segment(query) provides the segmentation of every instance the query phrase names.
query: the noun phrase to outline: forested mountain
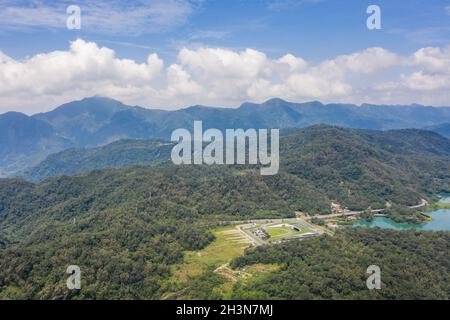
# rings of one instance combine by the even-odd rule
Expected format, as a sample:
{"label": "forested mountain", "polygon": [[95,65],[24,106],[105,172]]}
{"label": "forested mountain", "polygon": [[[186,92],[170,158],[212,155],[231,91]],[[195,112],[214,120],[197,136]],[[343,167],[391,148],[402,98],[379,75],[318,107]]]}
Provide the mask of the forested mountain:
{"label": "forested mountain", "polygon": [[[241,267],[258,263],[274,263],[282,265],[280,269],[257,281],[251,281],[245,286],[236,286],[233,291],[234,299],[390,299],[420,300],[425,299],[450,299],[450,283],[447,278],[450,273],[450,232],[400,232],[389,230],[348,229],[340,232],[333,237],[309,238],[300,243],[290,242],[277,246],[269,246],[248,250],[246,256],[235,259],[233,267]],[[381,270],[381,290],[368,290],[366,286],[367,275],[366,270],[369,265],[379,266]],[[203,295],[207,294],[207,288],[195,288]],[[190,298],[195,298],[195,291]]]}
{"label": "forested mountain", "polygon": [[[296,210],[311,214],[330,213],[330,201],[337,201],[350,208],[360,209],[384,207],[388,201],[401,207],[416,204],[431,193],[449,190],[450,170],[450,140],[431,132],[418,130],[380,131],[348,129],[329,126],[314,126],[310,128],[286,131],[280,139],[281,165],[279,175],[262,177],[257,167],[247,166],[140,166],[126,168],[96,170],[74,176],[52,177],[38,184],[21,179],[0,179],[0,298],[23,298],[46,299],[79,298],[95,299],[110,298],[161,298],[166,292],[172,266],[183,262],[183,251],[202,248],[213,240],[209,227],[226,221],[254,218],[293,217]],[[127,140],[92,150],[75,151],[73,162],[69,161],[71,154],[61,157],[63,166],[76,164],[85,169],[97,163],[111,165],[128,165],[132,158],[162,156],[160,142],[136,141]],[[295,260],[291,266],[283,255],[276,262],[287,266],[268,278],[292,282],[284,291],[271,287],[273,282],[249,284],[249,290],[270,298],[303,297],[353,297],[345,290],[333,289],[295,292],[292,286],[304,280],[293,279],[295,272],[302,269],[301,260]],[[403,248],[397,257],[406,257],[419,240],[424,241],[418,255],[410,255],[417,268],[427,266],[433,269],[430,279],[437,280],[435,297],[443,298],[446,290],[437,272],[449,266],[441,253],[446,248],[436,236],[416,234],[407,241],[412,247]],[[387,239],[379,244],[364,244],[364,238],[340,238],[310,244],[331,253],[346,240],[351,251],[361,248],[364,257],[371,256],[377,247],[390,251],[398,240],[395,234],[374,234],[376,239]],[[65,286],[67,265],[79,265],[83,271],[83,291],[68,291]],[[325,271],[336,262],[328,256],[318,270],[311,286],[327,287]],[[299,256],[314,263],[318,258],[304,247],[298,254],[286,245],[279,254]],[[422,297],[432,297],[432,293],[420,289],[428,285],[424,283],[404,291],[404,296],[393,290],[391,297],[404,297],[422,292]],[[361,263],[357,255],[345,256],[349,259],[343,267],[360,271]],[[416,221],[420,218],[409,211],[392,217],[400,221]],[[415,280],[407,275],[416,274],[415,268],[403,278],[402,286],[410,287]],[[422,248],[429,248],[430,262],[421,261]],[[236,288],[235,297],[246,297],[243,289]],[[398,262],[392,270],[404,270],[403,262]],[[379,263],[385,263],[390,256],[386,255]],[[272,256],[268,250],[264,262]]]}
{"label": "forested mountain", "polygon": [[450,138],[450,123],[446,123],[442,124],[429,127],[427,129],[435,132],[448,138]]}
{"label": "forested mountain", "polygon": [[[64,299],[69,298],[108,299],[159,299],[166,293],[172,266],[183,262],[183,251],[203,248],[214,238],[207,229],[221,221],[252,218],[293,216],[293,209],[312,210],[320,204],[328,206],[330,199],[306,181],[286,173],[273,177],[262,177],[257,171],[235,169],[226,167],[184,166],[156,170],[149,167],[95,171],[83,176],[52,178],[39,185],[16,179],[0,179],[0,228],[2,232],[0,254],[0,298],[31,299]],[[235,266],[257,263],[278,263],[283,267],[260,282],[250,282],[246,288],[235,287],[234,298],[448,298],[448,233],[415,233],[401,234],[391,231],[355,230],[351,233],[323,239],[311,239],[299,244],[295,242],[275,247],[260,248],[235,262]],[[383,292],[371,294],[362,288],[365,267],[376,263],[383,267],[383,280],[387,287]],[[67,265],[80,265],[83,273],[83,289],[79,291],[68,291],[65,286]],[[208,296],[208,291],[199,285],[196,289],[202,291],[202,297]],[[195,299],[196,292],[188,292]]]}
{"label": "forested mountain", "polygon": [[[96,147],[122,139],[144,139],[157,138],[167,140],[174,129],[183,128],[191,129],[195,120],[202,120],[205,128],[301,128],[317,124],[327,124],[345,127],[384,130],[390,129],[435,127],[447,123],[450,118],[450,108],[436,108],[417,105],[405,106],[384,106],[366,105],[358,106],[346,104],[323,104],[319,102],[292,103],[278,99],[273,99],[261,104],[246,103],[235,109],[195,106],[174,111],[167,111],[128,106],[114,100],[106,98],[94,97],[68,103],[46,113],[37,114],[30,117],[20,113],[21,122],[15,120],[19,115],[12,117],[8,114],[1,116],[0,132],[8,131],[29,132],[29,122],[39,123],[42,129],[35,126],[36,134],[20,135],[9,135],[9,139],[2,141],[0,153],[0,165],[6,174],[25,169],[26,163],[35,164],[50,154],[72,147]],[[41,136],[48,137],[36,145],[41,153],[25,151],[22,146],[26,137],[34,138]]]}
{"label": "forested mountain", "polygon": [[25,171],[22,175],[32,181],[39,181],[52,176],[67,175],[74,175],[78,173],[87,172],[96,169],[125,167],[134,165],[138,165],[166,163],[170,161],[170,156],[173,145],[174,144],[158,140],[121,140],[104,146],[95,148],[69,149],[50,155],[38,165]]}
{"label": "forested mountain", "polygon": [[[404,205],[414,205],[431,193],[437,193],[450,189],[450,140],[432,132],[417,130],[401,130],[381,131],[349,129],[321,125],[303,129],[283,130],[280,143],[281,171],[307,182],[308,186],[313,186],[329,199],[338,201],[352,209],[383,208],[387,201]],[[91,149],[71,149],[51,156],[37,166],[27,171],[24,176],[34,181],[38,181],[52,176],[63,175],[71,175],[96,169],[115,167],[124,167],[137,164],[144,165],[171,165],[170,156],[171,144],[165,144],[159,141],[123,140],[103,147]],[[326,206],[313,197],[316,204],[315,209],[308,207],[308,211],[327,211]]]}
{"label": "forested mountain", "polygon": [[[379,229],[348,228],[340,230],[332,237],[326,236],[305,239],[301,241],[292,241],[277,245],[270,245],[247,249],[245,255],[237,258],[230,264],[233,269],[243,271],[251,268],[277,265],[277,269],[258,277],[251,277],[244,281],[238,281],[230,289],[224,290],[226,279],[210,270],[189,280],[189,286],[183,293],[183,299],[209,299],[264,300],[276,299],[297,300],[315,300],[319,299],[336,300],[370,300],[374,299],[397,300],[448,300],[450,296],[450,285],[448,281],[450,270],[450,232],[436,232],[398,231]],[[381,277],[381,290],[368,290],[366,283],[369,276],[367,270],[369,265],[380,267]]]}
{"label": "forested mountain", "polygon": [[432,132],[417,130],[406,130],[380,131],[349,129],[326,126],[315,126],[298,131],[293,130],[291,134],[287,134],[282,140],[280,154],[281,167],[291,174],[306,180],[318,188],[331,199],[335,199],[352,209],[383,208],[386,201],[408,205],[417,204],[426,193],[437,193],[450,189],[450,140]]}
{"label": "forested mountain", "polygon": [[62,137],[50,124],[16,112],[10,112],[0,116],[0,177],[16,172],[25,167],[31,166],[36,164],[43,160],[48,155],[59,150],[67,148],[71,145],[70,141]]}
{"label": "forested mountain", "polygon": [[[308,195],[315,191],[299,182],[286,190],[280,188],[278,192],[255,171],[244,174],[224,167],[212,168],[190,166],[169,168],[156,171],[150,168],[95,171],[85,176],[54,178],[36,186],[21,180],[0,180],[0,227],[6,248],[0,250],[0,298],[7,298],[145,298],[158,298],[163,294],[162,285],[170,276],[170,266],[183,260],[183,250],[201,248],[213,239],[206,226],[224,219],[252,217],[293,215],[284,197],[292,193]],[[83,269],[83,292],[67,292],[65,285],[67,263],[78,265]]]}

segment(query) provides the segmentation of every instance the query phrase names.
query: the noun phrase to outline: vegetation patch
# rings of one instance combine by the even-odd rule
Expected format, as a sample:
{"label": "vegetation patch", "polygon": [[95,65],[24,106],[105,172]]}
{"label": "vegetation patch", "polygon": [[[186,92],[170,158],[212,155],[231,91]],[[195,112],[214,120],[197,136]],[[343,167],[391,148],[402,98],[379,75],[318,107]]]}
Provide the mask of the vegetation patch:
{"label": "vegetation patch", "polygon": [[210,268],[215,269],[230,262],[235,258],[244,254],[245,249],[251,245],[250,241],[234,226],[226,226],[211,230],[215,237],[215,240],[205,248],[199,251],[189,251],[185,252],[183,263],[173,267],[173,277],[176,282],[185,282],[190,278],[201,274]]}

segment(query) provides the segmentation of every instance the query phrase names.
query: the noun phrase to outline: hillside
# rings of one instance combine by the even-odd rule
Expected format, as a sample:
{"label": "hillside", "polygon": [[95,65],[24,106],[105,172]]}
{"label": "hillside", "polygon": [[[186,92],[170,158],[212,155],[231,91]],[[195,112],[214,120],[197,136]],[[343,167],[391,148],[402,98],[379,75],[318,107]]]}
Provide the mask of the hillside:
{"label": "hillside", "polygon": [[50,124],[16,112],[10,112],[0,116],[0,177],[11,174],[25,167],[36,164],[43,160],[47,155],[69,147],[71,145],[69,141],[61,136]]}
{"label": "hillside", "polygon": [[437,125],[429,127],[427,129],[435,132],[438,133],[443,136],[450,138],[450,123],[445,123],[443,124]]}
{"label": "hillside", "polygon": [[[144,298],[155,299],[161,297],[163,284],[171,275],[170,266],[182,262],[184,250],[191,250],[203,247],[213,239],[206,227],[223,219],[241,219],[246,217],[289,216],[292,212],[283,197],[290,192],[306,195],[315,191],[299,182],[289,190],[279,189],[279,193],[256,172],[244,175],[227,168],[210,168],[189,166],[157,170],[141,167],[128,169],[95,171],[85,176],[53,178],[39,185],[33,185],[20,180],[0,180],[0,227],[5,248],[0,250],[0,297],[46,299],[75,297],[93,299],[116,298]],[[64,271],[68,263],[82,266],[85,284],[82,292],[66,292]],[[24,270],[17,273],[11,270]]]}
{"label": "hillside", "polygon": [[[334,237],[310,238],[301,243],[289,242],[276,247],[272,246],[261,247],[247,251],[245,256],[237,258],[232,265],[240,268],[257,264],[276,264],[281,265],[280,269],[271,273],[264,278],[250,281],[244,285],[234,286],[232,295],[233,299],[288,299],[301,300],[324,299],[389,299],[408,300],[439,299],[448,300],[450,296],[450,289],[448,278],[450,271],[450,232],[399,232],[388,230],[349,229],[340,232]],[[369,265],[379,266],[381,270],[381,290],[368,290],[366,286],[367,275],[366,270]],[[204,285],[191,292],[191,298],[195,299],[197,294],[205,296],[214,294]]]}
{"label": "hillside", "polygon": [[[184,251],[204,249],[214,238],[209,229],[225,221],[256,218],[293,217],[296,210],[311,214],[328,213],[331,200],[352,208],[382,207],[388,201],[401,207],[417,203],[431,193],[449,189],[449,140],[433,133],[419,130],[405,130],[384,132],[348,129],[326,126],[315,126],[307,129],[287,131],[282,137],[281,168],[279,175],[265,177],[260,175],[259,170],[248,166],[166,166],[155,168],[148,166],[136,166],[128,168],[96,170],[74,176],[52,177],[38,184],[19,179],[0,179],[0,298],[67,299],[75,298],[98,299],[112,298],[133,299],[140,298],[159,299],[169,291],[173,267],[183,263]],[[106,155],[122,154],[121,148],[138,150],[136,156],[155,149],[148,142],[122,141],[93,151],[93,157],[80,157],[91,164]],[[70,292],[65,289],[66,276],[64,270],[70,264],[80,265],[83,271],[83,290]],[[394,218],[403,221],[417,221],[421,218],[410,212],[394,212]],[[431,249],[430,267],[442,269],[442,258]],[[250,292],[274,292],[268,284],[250,284]],[[293,271],[284,272],[284,268],[273,276],[291,280]],[[396,235],[387,234],[386,251],[396,242]],[[292,294],[287,290],[274,293],[274,297],[284,298]],[[443,297],[440,277],[433,275],[440,287],[436,297]],[[321,272],[317,271],[318,286],[325,283]],[[331,254],[340,241],[326,246]],[[235,297],[246,297],[241,289],[236,288]],[[428,245],[434,241],[432,236],[425,245],[430,248],[442,248]],[[292,249],[284,246],[281,252],[289,253]],[[413,284],[412,280],[405,279],[405,287]],[[417,239],[411,237],[410,242],[413,248]],[[403,270],[403,264],[395,265],[396,270]],[[419,268],[424,262],[415,258]],[[351,268],[360,268],[357,260]],[[204,281],[197,278],[199,289]],[[329,293],[313,293],[326,297]],[[371,256],[372,248],[364,254]],[[308,251],[301,255],[313,255]]]}
{"label": "hillside", "polygon": [[[170,167],[157,171],[148,167],[96,171],[77,177],[51,178],[38,186],[21,180],[0,180],[0,227],[2,234],[0,253],[0,298],[29,299],[145,299],[159,299],[172,289],[168,282],[172,276],[172,268],[183,263],[184,250],[201,250],[214,239],[208,228],[221,221],[251,218],[292,216],[294,208],[309,209],[310,203],[327,205],[329,200],[306,181],[284,173],[269,179],[264,178],[256,172],[243,171],[224,167]],[[316,286],[324,288],[328,278],[329,266],[338,265],[340,270],[355,270],[365,276],[362,268],[373,262],[373,253],[395,251],[395,264],[391,263],[389,254],[377,258],[374,262],[390,266],[386,274],[388,280],[392,274],[407,270],[401,284],[409,290],[391,292],[391,297],[432,297],[445,298],[445,281],[440,270],[449,264],[445,262],[448,242],[439,235],[424,235],[417,233],[404,240],[408,247],[399,252],[396,246],[399,242],[399,236],[391,231],[380,231],[370,235],[371,239],[384,239],[386,244],[361,246],[370,238],[363,236],[358,239],[337,237],[325,241],[323,245],[315,239],[305,247],[294,244],[272,249],[264,248],[235,265],[240,266],[251,263],[278,263],[286,266],[262,283],[250,283],[248,288],[236,288],[233,295],[238,298],[265,297],[286,298],[297,297],[350,297],[338,286],[327,291],[315,290]],[[80,265],[83,273],[83,291],[67,291],[65,287],[66,275],[63,270],[70,264]],[[203,298],[211,293],[207,289],[223,283],[214,279],[218,276],[205,274],[191,281],[197,291],[185,293],[194,299],[200,290]],[[312,264],[322,261],[315,270],[315,276],[307,281],[303,278],[299,279],[294,274],[304,274],[305,267],[297,260],[289,260],[289,256],[301,256]],[[432,291],[422,290],[427,284],[417,284],[415,277],[424,278],[414,270],[431,270],[425,278],[432,282],[437,289]],[[282,280],[291,284],[273,289],[273,284]],[[309,285],[308,289],[297,290],[295,285]],[[355,292],[355,297],[368,293],[357,286],[361,292]],[[413,269],[406,268],[405,261],[412,262]],[[426,263],[420,256],[428,257]],[[371,232],[355,230],[356,233]]]}
{"label": "hillside", "polygon": [[[213,299],[262,300],[280,299],[285,300],[393,300],[448,300],[450,296],[450,289],[448,281],[450,259],[447,253],[450,249],[450,232],[423,232],[407,231],[403,232],[381,229],[355,229],[350,228],[340,230],[333,236],[324,236],[308,238],[300,241],[291,241],[276,245],[269,245],[246,249],[244,253],[233,254],[228,273],[234,275],[233,280],[203,267],[202,272],[193,273],[187,282],[182,282],[183,289],[177,298],[181,300]],[[366,283],[369,275],[367,272],[368,266],[379,266],[381,273],[381,290],[368,290]],[[215,242],[199,253],[206,255],[213,249]],[[212,259],[215,253],[210,253]],[[188,255],[188,260],[194,259]]]}
{"label": "hillside", "polygon": [[79,173],[91,171],[96,169],[125,167],[135,165],[156,164],[170,161],[170,155],[173,144],[156,140],[121,140],[108,145],[96,148],[70,149],[51,155],[36,166],[25,171],[22,175],[32,181],[40,181],[52,176],[69,175],[74,175]]}
{"label": "hillside", "polygon": [[34,115],[32,118],[46,122],[63,135],[67,137],[77,146],[85,146],[94,145],[98,142],[91,140],[91,134],[97,131],[105,125],[109,123],[112,116],[122,111],[131,108],[115,100],[104,98],[93,97],[89,99],[85,99],[64,104],[49,112]]}
{"label": "hillside", "polygon": [[[297,179],[301,179],[317,189],[329,199],[336,200],[352,209],[384,208],[386,201],[405,205],[415,205],[424,197],[431,193],[438,193],[449,189],[450,173],[449,161],[450,155],[450,140],[432,132],[417,130],[404,130],[378,131],[340,128],[329,126],[314,126],[309,128],[282,131],[280,146],[281,171]],[[120,167],[135,165],[158,165],[164,163],[170,165],[170,154],[171,146],[150,140],[123,140],[103,147],[90,149],[71,149],[51,156],[37,166],[27,171],[24,176],[33,181],[39,181],[52,176],[63,175],[71,175],[96,169]],[[325,205],[316,202],[317,198],[303,199],[310,202],[309,211],[328,211]]]}
{"label": "hillside", "polygon": [[383,208],[386,201],[408,205],[417,204],[421,196],[427,193],[436,193],[450,189],[450,140],[432,132],[417,130],[409,130],[379,131],[348,129],[326,126],[314,126],[287,134],[280,143],[280,154],[281,167],[289,173],[308,181],[330,198],[337,200],[351,209]]}
{"label": "hillside", "polygon": [[[207,215],[253,217],[277,216],[281,215],[292,216],[295,210],[313,214],[330,212],[329,205],[331,201],[337,201],[351,209],[384,208],[387,201],[402,206],[414,205],[431,194],[449,190],[450,172],[450,140],[430,132],[417,130],[406,130],[383,132],[365,130],[345,129],[327,126],[316,126],[305,129],[288,131],[282,137],[280,154],[281,166],[279,175],[262,177],[257,168],[249,166],[167,166],[156,171],[148,167],[137,167],[114,170],[99,170],[71,177],[56,177],[39,184],[34,184],[18,179],[1,179],[0,198],[2,226],[20,226],[22,217],[26,217],[23,223],[31,224],[24,230],[20,231],[22,227],[11,233],[15,238],[22,232],[27,236],[36,222],[33,218],[46,220],[46,213],[56,220],[77,214],[91,208],[115,208],[124,206],[129,210],[131,203],[144,201],[150,192],[153,200],[161,198],[179,203],[190,212],[194,209],[200,216]],[[113,165],[130,165],[127,161],[164,156],[161,150],[169,151],[170,146],[162,145],[158,142],[129,140],[119,142],[97,149],[77,151],[72,170],[77,171],[90,166]],[[70,165],[70,154],[60,159],[64,166]],[[43,166],[50,171],[59,170]]]}
{"label": "hillside", "polygon": [[[13,128],[21,133],[29,130],[29,122],[37,122],[42,129],[36,127],[35,132],[27,135],[9,135],[9,140],[3,141],[2,147],[9,152],[0,152],[0,168],[8,173],[25,170],[26,163],[35,164],[50,154],[72,147],[78,148],[99,146],[123,139],[161,139],[168,140],[173,130],[180,128],[191,129],[194,120],[202,120],[205,128],[217,128],[222,130],[228,128],[302,128],[317,124],[326,124],[344,127],[383,130],[409,128],[422,128],[442,125],[450,120],[450,108],[436,108],[417,105],[403,106],[389,106],[338,104],[323,104],[319,102],[293,103],[278,99],[272,99],[260,104],[245,103],[234,109],[197,106],[171,111],[148,109],[137,106],[128,106],[116,100],[98,97],[94,97],[71,102],[58,107],[52,111],[31,116],[21,115],[24,121],[18,122],[6,114],[0,122],[0,132]],[[22,147],[27,137],[32,140],[42,135],[49,136],[46,140],[37,144],[39,153]]]}

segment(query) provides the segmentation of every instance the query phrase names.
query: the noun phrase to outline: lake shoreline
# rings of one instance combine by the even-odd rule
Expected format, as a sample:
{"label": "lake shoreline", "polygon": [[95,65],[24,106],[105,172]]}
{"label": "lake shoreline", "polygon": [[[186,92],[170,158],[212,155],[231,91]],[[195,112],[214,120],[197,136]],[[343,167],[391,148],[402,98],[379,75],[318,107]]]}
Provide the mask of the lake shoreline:
{"label": "lake shoreline", "polygon": [[450,231],[450,197],[446,195],[441,197],[440,200],[434,203],[430,206],[428,211],[422,214],[427,217],[427,220],[420,224],[406,223],[399,223],[388,217],[375,217],[369,221],[357,221],[352,224],[352,227],[360,227],[373,228],[377,227],[382,228],[386,228],[398,230],[421,230],[444,231]]}

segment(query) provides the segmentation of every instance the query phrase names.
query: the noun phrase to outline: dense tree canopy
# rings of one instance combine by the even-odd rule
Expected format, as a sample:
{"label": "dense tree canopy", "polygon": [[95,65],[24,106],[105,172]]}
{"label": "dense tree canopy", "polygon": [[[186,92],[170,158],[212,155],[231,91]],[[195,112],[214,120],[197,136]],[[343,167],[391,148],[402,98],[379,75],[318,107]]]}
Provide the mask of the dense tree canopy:
{"label": "dense tree canopy", "polygon": [[[235,260],[232,265],[238,267],[259,263],[277,263],[282,265],[281,269],[245,286],[235,286],[233,297],[237,299],[267,298],[288,299],[450,299],[450,283],[448,279],[450,272],[450,232],[416,232],[412,231],[402,232],[389,230],[356,228],[341,231],[334,237],[325,236],[290,242],[277,246],[269,246],[248,250],[246,255]],[[367,290],[366,281],[369,275],[365,272],[370,265],[380,266],[382,286],[380,290]]]}
{"label": "dense tree canopy", "polygon": [[[317,126],[313,128],[285,133],[281,149],[281,170],[277,176],[261,176],[258,169],[247,166],[163,166],[159,168],[139,166],[117,169],[103,169],[77,175],[53,177],[36,184],[20,179],[0,179],[0,298],[62,299],[141,298],[157,299],[164,294],[165,283],[171,275],[171,267],[183,261],[183,251],[203,248],[214,239],[208,228],[224,221],[276,217],[293,217],[298,210],[312,214],[330,213],[330,201],[338,201],[349,208],[360,209],[384,207],[388,200],[392,205],[389,214],[398,220],[409,218],[411,213],[400,209],[417,203],[435,192],[449,190],[450,168],[448,140],[430,133],[402,131],[384,133]],[[442,275],[448,276],[449,233],[397,233],[388,231],[355,230],[338,234],[335,238],[321,238],[256,249],[234,262],[235,266],[259,262],[274,262],[283,265],[282,269],[270,275],[262,282],[249,283],[245,288],[235,287],[234,297],[309,298],[399,297],[448,298],[448,285]],[[360,282],[367,263],[385,265],[387,286],[377,297],[363,291]],[[82,268],[83,290],[70,292],[65,288],[67,266],[75,264]],[[213,273],[197,279],[199,288],[206,285],[212,288],[220,282]],[[403,292],[392,289],[396,273],[407,268],[406,276],[399,275]],[[335,280],[341,277],[348,280],[346,286]],[[202,297],[217,295],[205,289]]]}

